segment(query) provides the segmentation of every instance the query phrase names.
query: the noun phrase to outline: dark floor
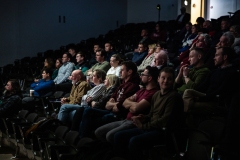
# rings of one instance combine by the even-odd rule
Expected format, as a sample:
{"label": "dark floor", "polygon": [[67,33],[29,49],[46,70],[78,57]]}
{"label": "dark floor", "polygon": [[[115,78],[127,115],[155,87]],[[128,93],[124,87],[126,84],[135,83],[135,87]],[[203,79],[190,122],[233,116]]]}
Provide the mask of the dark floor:
{"label": "dark floor", "polygon": [[[16,151],[12,149],[12,148],[4,146],[0,147],[0,160],[8,160],[12,158],[15,152]],[[29,160],[29,159],[25,157],[20,157],[22,158],[17,158],[15,159],[24,160]]]}

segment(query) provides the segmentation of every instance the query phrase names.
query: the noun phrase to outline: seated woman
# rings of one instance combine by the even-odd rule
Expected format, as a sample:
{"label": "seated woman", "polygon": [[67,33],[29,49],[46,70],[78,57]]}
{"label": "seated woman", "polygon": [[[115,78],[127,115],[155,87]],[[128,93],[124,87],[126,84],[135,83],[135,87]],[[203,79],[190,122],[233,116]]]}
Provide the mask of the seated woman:
{"label": "seated woman", "polygon": [[94,83],[95,87],[94,86],[91,90],[87,91],[87,95],[86,93],[82,98],[81,104],[74,104],[70,106],[64,106],[66,105],[61,106],[60,110],[58,114],[58,119],[64,123],[68,123],[68,121],[72,121],[72,119],[77,109],[81,107],[88,107],[91,102],[96,100],[101,96],[102,92],[106,89],[103,82],[104,82],[106,75],[105,71],[98,69],[96,69],[93,73],[92,82]]}
{"label": "seated woman", "polygon": [[110,63],[111,67],[107,72],[107,75],[111,74],[115,74],[118,78],[120,75],[120,71],[121,67],[120,65],[122,61],[121,57],[117,54],[113,54],[110,59]]}
{"label": "seated woman", "polygon": [[3,95],[0,100],[0,118],[9,117],[13,115],[18,113],[19,110],[21,110],[21,97],[22,99],[21,89],[18,81],[14,79],[8,81],[5,87],[5,91],[4,91]]}
{"label": "seated woman", "polygon": [[61,67],[63,63],[62,62],[61,58],[57,58],[55,64],[55,70],[54,70],[52,75],[52,79],[55,79],[57,77],[59,68]]}
{"label": "seated woman", "polygon": [[[117,76],[113,74],[109,74],[108,76],[107,74],[105,81],[104,80],[104,84],[106,88],[106,89],[98,99],[91,102],[91,104],[89,104],[89,107],[100,109],[105,109],[105,106],[107,102],[110,98],[119,85],[119,80]],[[85,108],[84,107],[80,107],[82,108],[77,109],[75,115],[74,113],[73,121],[71,129],[72,130],[78,131],[79,129],[79,125],[82,119],[82,115]]]}

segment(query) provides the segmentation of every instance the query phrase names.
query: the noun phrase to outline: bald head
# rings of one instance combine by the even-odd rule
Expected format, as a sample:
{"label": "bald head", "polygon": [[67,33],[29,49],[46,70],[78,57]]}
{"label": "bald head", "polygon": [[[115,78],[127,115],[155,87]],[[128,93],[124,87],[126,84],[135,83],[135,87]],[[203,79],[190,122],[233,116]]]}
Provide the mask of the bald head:
{"label": "bald head", "polygon": [[74,70],[71,75],[72,75],[72,78],[71,79],[73,83],[75,83],[79,81],[84,79],[84,76],[81,70]]}
{"label": "bald head", "polygon": [[155,61],[154,59],[155,65],[155,66],[159,66],[163,65],[167,63],[168,59],[167,53],[163,50],[161,50],[160,53],[156,54],[155,57]]}

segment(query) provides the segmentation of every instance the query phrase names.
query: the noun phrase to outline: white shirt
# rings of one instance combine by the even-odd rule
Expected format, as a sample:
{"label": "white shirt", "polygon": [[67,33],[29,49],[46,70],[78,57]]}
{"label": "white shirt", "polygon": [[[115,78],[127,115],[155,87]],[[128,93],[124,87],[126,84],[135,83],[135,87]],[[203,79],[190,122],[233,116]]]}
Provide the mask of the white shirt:
{"label": "white shirt", "polygon": [[112,74],[114,74],[118,77],[120,77],[120,74],[121,66],[117,66],[116,68],[112,67],[108,70],[107,75]]}

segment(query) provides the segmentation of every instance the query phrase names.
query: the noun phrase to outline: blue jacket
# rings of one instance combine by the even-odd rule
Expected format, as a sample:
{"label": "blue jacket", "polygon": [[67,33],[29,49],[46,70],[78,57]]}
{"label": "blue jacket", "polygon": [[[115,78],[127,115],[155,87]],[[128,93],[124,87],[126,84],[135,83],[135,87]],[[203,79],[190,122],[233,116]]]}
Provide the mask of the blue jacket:
{"label": "blue jacket", "polygon": [[138,52],[134,52],[132,59],[132,63],[133,61],[138,67],[142,62],[144,58],[145,58],[148,53],[149,52],[145,51],[140,53]]}
{"label": "blue jacket", "polygon": [[30,87],[30,88],[34,90],[34,96],[43,96],[47,94],[49,92],[54,91],[55,87],[54,81],[53,80],[49,80],[47,81],[42,79],[37,82],[32,83]]}

